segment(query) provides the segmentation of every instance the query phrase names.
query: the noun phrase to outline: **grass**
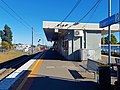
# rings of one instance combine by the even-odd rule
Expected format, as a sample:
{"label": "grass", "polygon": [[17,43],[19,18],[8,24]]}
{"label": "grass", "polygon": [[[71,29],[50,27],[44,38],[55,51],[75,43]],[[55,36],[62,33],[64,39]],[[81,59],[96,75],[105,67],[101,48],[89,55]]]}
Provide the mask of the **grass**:
{"label": "grass", "polygon": [[2,63],[10,60],[20,56],[25,55],[25,53],[21,52],[20,52],[8,51],[10,52],[0,53],[0,63]]}

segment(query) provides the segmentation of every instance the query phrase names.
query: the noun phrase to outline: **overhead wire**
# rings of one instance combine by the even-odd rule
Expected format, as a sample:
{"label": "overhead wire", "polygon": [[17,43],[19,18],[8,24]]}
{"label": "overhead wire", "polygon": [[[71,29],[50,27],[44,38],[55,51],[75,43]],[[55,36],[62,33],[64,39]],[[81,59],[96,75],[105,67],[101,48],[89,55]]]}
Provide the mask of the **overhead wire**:
{"label": "overhead wire", "polygon": [[64,22],[71,14],[77,7],[80,3],[82,0],[78,0],[77,2],[68,14],[63,20],[62,22]]}
{"label": "overhead wire", "polygon": [[27,25],[27,27],[30,27],[31,29],[31,27],[24,19],[11,8],[4,0],[0,0],[13,12],[21,21],[25,22],[23,23]]}
{"label": "overhead wire", "polygon": [[91,9],[81,18],[76,22],[68,27],[67,29],[68,29],[73,26],[79,24],[79,22],[80,22],[89,15],[94,8],[102,1],[100,0],[99,0],[91,7],[93,8],[89,8]]}
{"label": "overhead wire", "polygon": [[78,20],[78,22],[82,21],[90,12],[94,9],[101,0],[98,0],[93,6],[82,18]]}
{"label": "overhead wire", "polygon": [[[94,10],[90,17],[89,18],[88,22],[90,19],[91,19],[96,11],[102,0],[97,4],[97,5]],[[99,54],[100,53],[102,52],[100,51],[90,56],[90,58],[91,58]],[[99,50],[101,47],[99,47],[95,49],[95,51]],[[86,22],[86,24],[82,26],[82,29],[83,27],[84,29],[87,24]]]}
{"label": "overhead wire", "polygon": [[[98,7],[100,4],[102,0],[101,0],[94,9],[93,13],[91,15],[87,21],[87,22],[91,21],[89,20],[93,18],[91,17],[93,17],[95,12],[96,12]],[[86,28],[84,27],[88,24],[86,22],[85,25],[82,26],[82,28]]]}
{"label": "overhead wire", "polygon": [[3,7],[0,5],[0,8],[3,10],[16,20],[23,25],[28,29],[28,26],[27,26],[22,22],[13,15]]}
{"label": "overhead wire", "polygon": [[[92,7],[94,9],[93,14],[92,13],[89,19],[91,19],[93,15],[96,11],[101,1],[103,0],[100,0],[100,2],[99,3],[96,2],[94,6],[94,8]],[[75,23],[66,28],[68,29],[76,24],[77,25],[77,24],[80,24],[78,22],[75,22]],[[85,25],[82,26],[83,29],[87,24],[86,22]],[[68,34],[66,33],[63,35]],[[96,3],[97,3],[97,4]],[[95,8],[95,9],[94,8]]]}
{"label": "overhead wire", "polygon": [[72,13],[78,6],[82,0],[78,0],[71,10],[62,21],[58,24],[56,25],[58,26],[62,24]]}

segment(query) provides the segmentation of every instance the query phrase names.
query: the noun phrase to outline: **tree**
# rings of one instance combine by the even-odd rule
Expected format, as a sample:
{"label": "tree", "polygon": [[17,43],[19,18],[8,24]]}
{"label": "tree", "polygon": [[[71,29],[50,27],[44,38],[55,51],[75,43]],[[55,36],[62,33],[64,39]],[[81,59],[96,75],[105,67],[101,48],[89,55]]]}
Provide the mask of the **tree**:
{"label": "tree", "polygon": [[3,31],[0,30],[0,36],[2,39],[3,35]]}
{"label": "tree", "polygon": [[3,41],[8,42],[11,46],[12,44],[12,33],[11,29],[7,24],[6,26],[5,24],[4,29],[2,32],[0,29],[0,36],[2,40]]}
{"label": "tree", "polygon": [[102,37],[101,40],[101,44],[105,44],[105,38]]}
{"label": "tree", "polygon": [[8,42],[4,41],[3,40],[1,44],[4,49],[8,50],[12,48],[12,47]]}
{"label": "tree", "polygon": [[[114,34],[111,34],[111,44],[117,44],[117,39]],[[101,38],[101,44],[108,44],[108,36],[104,38]]]}
{"label": "tree", "polygon": [[105,44],[108,44],[108,37],[109,36],[105,37]]}
{"label": "tree", "polygon": [[114,34],[111,34],[111,44],[117,44],[117,39]]}

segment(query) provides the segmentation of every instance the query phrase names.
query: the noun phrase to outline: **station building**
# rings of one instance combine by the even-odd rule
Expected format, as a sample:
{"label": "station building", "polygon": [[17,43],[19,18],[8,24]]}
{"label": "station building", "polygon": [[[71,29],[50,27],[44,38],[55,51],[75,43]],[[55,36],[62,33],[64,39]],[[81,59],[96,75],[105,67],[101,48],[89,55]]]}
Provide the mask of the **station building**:
{"label": "station building", "polygon": [[[57,52],[58,51],[61,54],[67,59],[72,60],[79,60],[79,61],[83,60],[87,60],[89,58],[95,60],[101,60],[101,36],[108,33],[107,28],[99,28],[99,23],[82,23],[66,22],[59,22],[43,21],[43,29],[47,38],[48,41],[54,41],[54,45],[53,46]],[[118,31],[118,25],[115,25],[110,28],[112,28],[111,32],[115,32]]]}

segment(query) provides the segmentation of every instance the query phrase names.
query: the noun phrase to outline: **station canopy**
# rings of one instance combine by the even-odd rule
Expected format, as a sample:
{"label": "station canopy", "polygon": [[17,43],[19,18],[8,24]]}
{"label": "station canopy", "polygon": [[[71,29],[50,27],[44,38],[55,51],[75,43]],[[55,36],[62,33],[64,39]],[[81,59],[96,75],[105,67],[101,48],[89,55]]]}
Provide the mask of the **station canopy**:
{"label": "station canopy", "polygon": [[[88,30],[86,31],[90,30],[93,31],[94,30],[101,31],[101,35],[104,35],[108,33],[108,28],[107,27],[103,28],[99,28],[99,23],[82,23],[68,22],[62,22],[64,23],[59,22],[47,21],[43,21],[43,29],[47,38],[48,41],[52,41],[59,40],[57,39],[61,37],[62,39],[62,36],[66,35],[68,30]],[[119,32],[119,24],[113,24],[115,25],[111,25],[111,33],[118,32]]]}

